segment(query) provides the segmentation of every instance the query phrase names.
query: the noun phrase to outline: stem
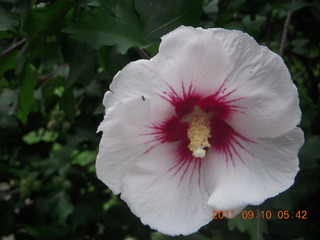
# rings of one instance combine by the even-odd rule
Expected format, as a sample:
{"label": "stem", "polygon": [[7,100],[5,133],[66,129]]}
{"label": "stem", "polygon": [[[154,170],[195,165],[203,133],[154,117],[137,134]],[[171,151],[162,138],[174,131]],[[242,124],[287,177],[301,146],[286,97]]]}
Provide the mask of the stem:
{"label": "stem", "polygon": [[[287,14],[283,29],[281,41],[280,45],[279,54],[281,56],[283,56],[284,50],[284,48],[286,41],[288,31],[288,27],[289,27],[292,15],[292,11],[289,10]],[[294,5],[296,0],[292,0],[290,6],[291,8]]]}
{"label": "stem", "polygon": [[149,61],[150,57],[143,49],[137,47],[133,48],[135,49],[142,59],[148,59]]}
{"label": "stem", "polygon": [[257,211],[257,240],[263,240],[263,236],[262,221],[261,214],[259,209],[255,210]]}
{"label": "stem", "polygon": [[270,42],[271,44],[271,38],[272,32],[271,34],[272,29],[271,31],[272,23],[272,10],[271,10],[267,13],[266,18],[266,28],[265,37],[266,45],[269,49],[271,45]]}
{"label": "stem", "polygon": [[68,64],[64,64],[60,66],[55,69],[50,73],[46,75],[39,76],[38,79],[38,83],[41,83],[53,77],[59,72],[69,66]]}
{"label": "stem", "polygon": [[5,50],[1,53],[0,58],[1,59],[8,55],[12,52],[20,48],[20,47],[26,43],[26,39],[23,39],[17,43],[9,48]]}

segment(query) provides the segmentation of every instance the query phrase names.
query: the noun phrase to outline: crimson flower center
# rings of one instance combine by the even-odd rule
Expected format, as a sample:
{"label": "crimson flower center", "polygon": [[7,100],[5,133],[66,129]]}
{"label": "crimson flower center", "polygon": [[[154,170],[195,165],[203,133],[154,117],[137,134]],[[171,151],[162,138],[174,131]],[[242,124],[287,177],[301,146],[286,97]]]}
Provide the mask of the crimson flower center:
{"label": "crimson flower center", "polygon": [[[238,88],[228,90],[225,86],[226,79],[216,92],[206,96],[196,91],[192,84],[188,88],[182,81],[182,93],[179,94],[174,88],[168,85],[170,91],[163,91],[163,94],[158,94],[161,98],[169,102],[174,108],[175,114],[171,117],[158,124],[154,124],[151,128],[153,132],[146,135],[153,135],[153,141],[161,143],[170,142],[179,142],[177,149],[177,154],[179,161],[183,163],[195,158],[199,160],[205,158],[207,153],[208,149],[213,148],[217,154],[224,154],[227,165],[230,159],[235,166],[234,160],[237,158],[244,162],[239,152],[240,150],[252,155],[246,148],[246,144],[253,143],[257,143],[237,133],[229,124],[227,120],[231,118],[233,114],[245,114],[246,107],[240,106],[236,103],[247,97],[232,98],[232,95]],[[154,148],[156,144],[147,150],[147,152]]]}

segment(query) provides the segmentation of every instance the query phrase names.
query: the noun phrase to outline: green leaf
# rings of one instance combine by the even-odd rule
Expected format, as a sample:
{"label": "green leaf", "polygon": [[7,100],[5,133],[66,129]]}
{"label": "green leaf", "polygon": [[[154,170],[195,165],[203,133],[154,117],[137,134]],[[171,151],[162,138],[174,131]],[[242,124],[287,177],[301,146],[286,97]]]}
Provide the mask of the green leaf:
{"label": "green leaf", "polygon": [[1,7],[0,8],[0,31],[13,30],[19,23],[16,19],[16,17],[12,14],[8,13],[6,10]]}
{"label": "green leaf", "polygon": [[258,16],[254,19],[250,19],[252,18],[248,15],[247,15],[243,17],[241,23],[242,21],[243,30],[246,32],[250,32],[251,36],[252,36],[257,39],[261,33],[261,30],[265,24],[266,18],[265,16]]}
{"label": "green leaf", "polygon": [[[231,231],[235,229],[237,229],[241,231],[242,232],[246,232],[250,235],[250,239],[252,240],[256,240],[258,239],[257,236],[258,236],[257,231],[258,218],[249,219],[245,219],[241,217],[236,217],[232,219],[229,219],[228,222],[228,226]],[[261,219],[262,231],[263,233],[267,233],[267,224],[265,219]]]}
{"label": "green leaf", "polygon": [[305,1],[295,1],[293,5],[291,2],[288,8],[288,10],[293,12],[305,7],[312,6],[313,6],[313,3]]}
{"label": "green leaf", "polygon": [[25,67],[28,61],[29,55],[28,51],[30,46],[29,42],[26,42],[26,43],[16,56],[16,63],[15,74],[19,76]]}
{"label": "green leaf", "polygon": [[113,76],[119,71],[126,65],[130,62],[129,56],[127,55],[118,54],[115,47],[101,47],[98,52],[99,61],[105,70]]}
{"label": "green leaf", "polygon": [[72,89],[68,88],[70,89],[65,90],[59,102],[59,105],[62,110],[63,110],[66,115],[70,120],[72,122],[76,121],[75,120],[75,115],[76,111],[75,106],[75,100]]}
{"label": "green leaf", "polygon": [[319,149],[320,143],[320,136],[318,135],[316,136],[314,136],[307,140],[303,146],[302,147],[299,153],[300,161],[300,167],[303,169],[311,168],[315,168],[320,165],[318,165],[317,160],[320,159],[320,147]]}
{"label": "green leaf", "polygon": [[36,1],[32,0],[26,0],[22,1],[16,0],[6,0],[1,2],[9,2],[14,3],[14,6],[15,12],[19,13],[23,13],[26,12],[26,11],[34,6],[34,2]]}
{"label": "green leaf", "polygon": [[53,195],[52,201],[55,202],[55,215],[57,216],[57,220],[59,224],[64,225],[66,224],[66,220],[71,213],[72,213],[74,208],[73,204],[71,204],[69,196],[66,192],[62,191],[59,191],[54,197]]}
{"label": "green leaf", "polygon": [[69,73],[65,87],[68,88],[72,86],[76,81],[85,83],[89,83],[94,73],[95,67],[95,55],[96,57],[95,51],[92,50],[88,48],[88,46],[82,43],[78,43],[75,49],[74,50],[70,60],[70,68]]}
{"label": "green leaf", "polygon": [[87,151],[80,152],[75,154],[75,155],[72,159],[72,163],[75,164],[79,164],[81,166],[85,166],[95,161],[97,154],[97,152],[93,151],[85,150]]}
{"label": "green leaf", "polygon": [[[285,220],[281,220],[277,219],[279,220],[271,221],[269,225],[270,232],[272,232],[274,237],[273,239],[295,239],[306,235],[305,228],[306,230],[306,225],[310,224],[313,222],[308,220],[291,219],[286,221]],[[309,235],[312,236],[316,236],[314,235]],[[316,239],[318,238],[314,238],[312,239]],[[309,239],[311,238],[306,238]]]}
{"label": "green leaf", "polygon": [[0,58],[0,75],[1,75],[6,72],[6,71],[11,70],[15,68],[15,59],[17,52],[13,52],[15,53],[12,53],[2,58]]}
{"label": "green leaf", "polygon": [[42,141],[45,142],[54,142],[58,137],[58,133],[46,130],[43,128],[41,128],[36,131],[32,131],[27,134],[22,138],[24,142],[28,144],[28,145],[32,145],[38,143]]}
{"label": "green leaf", "polygon": [[41,183],[33,177],[32,176],[28,176],[24,178],[22,178],[20,183],[21,197],[24,198],[28,196],[34,191],[38,191],[40,189],[41,185]]}
{"label": "green leaf", "polygon": [[309,43],[309,39],[295,39],[293,40],[292,41],[293,48],[292,50],[293,52],[299,54],[299,55],[303,55],[307,56],[309,53],[308,45]]}
{"label": "green leaf", "polygon": [[61,48],[58,44],[62,37],[61,29],[63,28],[66,21],[66,15],[72,6],[74,1],[68,0],[63,1],[58,1],[46,4],[45,7],[39,7],[30,9],[21,16],[21,35],[26,38],[27,42],[22,49],[17,55],[17,61],[16,74],[20,74],[26,63],[32,61],[38,57],[39,57],[41,62],[44,60],[55,58],[59,56],[59,52]]}
{"label": "green leaf", "polygon": [[62,89],[63,92],[63,87],[65,84],[65,80],[64,78],[60,76],[56,76],[45,81],[42,85],[40,89],[41,91],[41,102],[42,100],[44,105],[46,103],[45,101],[54,96],[59,94],[56,94],[56,92],[60,89]]}
{"label": "green leaf", "polygon": [[17,113],[16,111],[16,115],[23,123],[27,123],[27,118],[30,111],[31,105],[33,104],[34,100],[34,92],[36,84],[36,80],[34,71],[30,65],[27,65],[20,76],[19,77],[20,81],[19,102],[19,107]]}
{"label": "green leaf", "polygon": [[260,210],[265,212],[267,211],[276,212],[276,210],[290,210],[294,208],[297,203],[297,195],[296,195],[294,190],[292,189],[289,190],[284,192],[280,194],[275,197],[269,199],[262,205]]}
{"label": "green leaf", "polygon": [[6,79],[2,78],[0,78],[0,88],[4,87],[8,87],[9,85],[8,81]]}
{"label": "green leaf", "polygon": [[111,46],[116,45],[119,52],[123,54],[131,47],[136,46],[145,47],[147,43],[144,38],[143,35],[138,18],[134,10],[132,3],[128,2],[122,2],[115,7],[114,16],[110,15],[110,12],[106,10],[102,10],[98,11],[97,15],[92,17],[87,17],[79,20],[75,25],[65,28],[64,32],[68,33],[72,38],[86,43],[93,48],[99,48],[102,46]]}
{"label": "green leaf", "polygon": [[69,0],[65,0],[63,1],[59,1],[52,3],[46,5],[45,7],[32,9],[28,11],[22,16],[21,25],[22,31],[26,36],[26,38],[34,44],[38,44],[39,39],[44,39],[48,36],[50,36],[60,32],[62,27],[64,23],[64,19],[65,15],[73,5],[73,1]]}
{"label": "green leaf", "polygon": [[[299,104],[302,111],[303,112],[301,121],[300,126],[303,129],[310,129],[317,116],[318,112],[316,105],[314,104],[312,100],[308,95],[307,91],[306,90],[301,88],[302,89],[299,89],[300,102]],[[306,132],[305,130],[305,134],[308,134],[307,130]]]}
{"label": "green leaf", "polygon": [[136,10],[140,17],[143,27],[144,32],[149,39],[153,42],[159,42],[160,37],[181,25],[196,25],[201,15],[202,11],[203,0],[195,0],[191,1],[187,0],[164,0],[160,1],[156,0],[143,1],[139,0],[135,0],[134,3]]}
{"label": "green leaf", "polygon": [[16,100],[16,93],[15,93],[11,91],[9,92],[2,92],[0,95],[0,128],[2,128],[8,130],[9,128],[16,129],[18,124],[17,125],[17,120],[10,114],[12,107],[13,105],[14,107],[14,103]]}

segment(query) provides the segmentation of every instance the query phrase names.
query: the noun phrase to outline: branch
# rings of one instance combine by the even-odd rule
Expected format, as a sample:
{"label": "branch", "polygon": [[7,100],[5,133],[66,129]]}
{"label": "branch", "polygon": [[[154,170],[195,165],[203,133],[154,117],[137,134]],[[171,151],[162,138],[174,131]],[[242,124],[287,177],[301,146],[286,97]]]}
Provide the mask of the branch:
{"label": "branch", "polygon": [[69,66],[68,64],[65,64],[61,65],[48,74],[46,75],[42,75],[38,77],[38,83],[41,83],[53,77],[59,72]]}
{"label": "branch", "polygon": [[257,240],[263,240],[263,234],[262,221],[261,214],[259,209],[255,210],[257,211]]}
{"label": "branch", "polygon": [[[281,41],[280,45],[279,54],[281,56],[283,56],[284,50],[284,48],[286,41],[288,31],[288,27],[289,27],[292,15],[292,11],[289,10],[287,14],[283,29]],[[291,8],[294,5],[296,0],[292,0],[290,6]]]}
{"label": "branch", "polygon": [[270,50],[271,43],[270,45],[271,41],[272,29],[271,30],[272,24],[272,10],[271,10],[267,13],[266,18],[266,26],[265,37],[266,45]]}
{"label": "branch", "polygon": [[150,57],[143,49],[142,49],[138,47],[133,48],[135,49],[142,59],[148,59],[149,61]]}
{"label": "branch", "polygon": [[23,45],[25,44],[27,40],[25,39],[23,39],[17,43],[9,48],[5,50],[1,53],[0,58],[1,59],[8,55],[12,52],[18,49]]}

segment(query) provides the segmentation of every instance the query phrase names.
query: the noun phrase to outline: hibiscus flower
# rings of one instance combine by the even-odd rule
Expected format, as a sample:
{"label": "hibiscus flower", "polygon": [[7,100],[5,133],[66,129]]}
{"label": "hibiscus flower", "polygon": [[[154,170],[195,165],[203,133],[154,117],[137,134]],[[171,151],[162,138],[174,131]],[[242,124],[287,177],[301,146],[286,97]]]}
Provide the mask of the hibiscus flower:
{"label": "hibiscus flower", "polygon": [[297,153],[303,142],[303,133],[297,126],[301,118],[297,90],[281,57],[264,47],[258,45],[254,39],[245,33],[233,30],[192,28],[182,26],[162,37],[158,55],[149,60],[140,60],[132,62],[116,75],[103,100],[106,111],[105,117],[97,130],[103,132],[96,164],[97,176],[116,194],[121,193],[121,197],[141,220],[152,228],[169,235],[188,234],[196,231],[211,220],[213,210],[234,211],[238,213],[247,205],[259,205],[266,199],[274,196],[287,189],[294,183],[294,179],[299,169]]}

